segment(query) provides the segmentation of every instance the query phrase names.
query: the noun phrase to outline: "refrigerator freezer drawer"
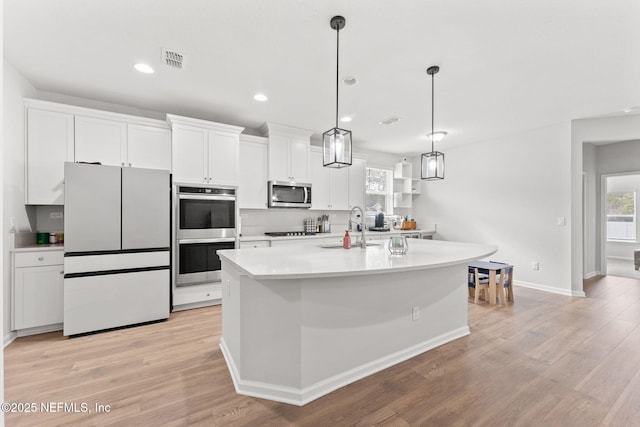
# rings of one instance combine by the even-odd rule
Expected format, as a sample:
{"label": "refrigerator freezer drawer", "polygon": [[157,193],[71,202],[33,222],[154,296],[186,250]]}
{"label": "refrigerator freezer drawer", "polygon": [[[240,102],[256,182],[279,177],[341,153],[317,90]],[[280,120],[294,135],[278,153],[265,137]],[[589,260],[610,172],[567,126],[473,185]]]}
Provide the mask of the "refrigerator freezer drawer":
{"label": "refrigerator freezer drawer", "polygon": [[169,309],[170,269],[159,270],[120,274],[114,274],[64,279],[64,336],[72,335],[157,320],[169,318]]}
{"label": "refrigerator freezer drawer", "polygon": [[168,266],[170,263],[170,252],[168,251],[107,254],[95,255],[73,256],[64,256],[64,268],[65,274],[71,274],[100,271],[104,271],[161,266]]}

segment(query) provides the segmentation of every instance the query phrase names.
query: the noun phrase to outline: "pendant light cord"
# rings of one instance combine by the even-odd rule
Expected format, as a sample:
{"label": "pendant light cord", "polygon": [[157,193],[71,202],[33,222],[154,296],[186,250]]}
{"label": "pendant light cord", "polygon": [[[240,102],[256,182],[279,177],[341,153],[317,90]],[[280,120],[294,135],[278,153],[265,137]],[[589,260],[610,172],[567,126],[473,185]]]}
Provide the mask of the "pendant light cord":
{"label": "pendant light cord", "polygon": [[431,136],[432,148],[432,152],[434,152],[434,78],[435,74],[431,74],[432,80],[432,92],[431,113],[432,129]]}
{"label": "pendant light cord", "polygon": [[337,44],[336,67],[336,109],[335,128],[338,128],[338,118],[339,114],[338,110],[339,106],[338,99],[339,101],[339,32],[339,28],[336,30],[337,34]]}

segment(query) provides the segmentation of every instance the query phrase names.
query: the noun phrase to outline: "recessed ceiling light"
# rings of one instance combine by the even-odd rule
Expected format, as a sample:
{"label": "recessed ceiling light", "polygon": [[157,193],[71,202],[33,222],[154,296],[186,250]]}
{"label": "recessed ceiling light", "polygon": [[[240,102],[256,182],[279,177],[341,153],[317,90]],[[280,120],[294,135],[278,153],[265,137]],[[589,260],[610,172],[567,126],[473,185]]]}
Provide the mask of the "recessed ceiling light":
{"label": "recessed ceiling light", "polygon": [[380,123],[378,124],[386,125],[390,125],[399,121],[400,119],[400,118],[396,116],[392,116],[388,118],[378,122]]}
{"label": "recessed ceiling light", "polygon": [[623,110],[625,113],[629,113],[634,111],[640,109],[640,106],[634,106],[626,108]]}
{"label": "recessed ceiling light", "polygon": [[348,116],[344,116],[339,120],[342,122],[343,122],[347,123],[352,121],[352,117]]}
{"label": "recessed ceiling light", "polygon": [[343,84],[348,85],[354,85],[358,83],[358,81],[356,77],[354,76],[347,76],[342,79]]}
{"label": "recessed ceiling light", "polygon": [[145,74],[152,74],[154,73],[154,69],[150,66],[146,64],[142,63],[138,63],[134,65],[134,68],[138,71]]}
{"label": "recessed ceiling light", "polygon": [[268,98],[265,94],[259,93],[258,93],[253,96],[253,99],[260,102],[264,102],[268,100]]}

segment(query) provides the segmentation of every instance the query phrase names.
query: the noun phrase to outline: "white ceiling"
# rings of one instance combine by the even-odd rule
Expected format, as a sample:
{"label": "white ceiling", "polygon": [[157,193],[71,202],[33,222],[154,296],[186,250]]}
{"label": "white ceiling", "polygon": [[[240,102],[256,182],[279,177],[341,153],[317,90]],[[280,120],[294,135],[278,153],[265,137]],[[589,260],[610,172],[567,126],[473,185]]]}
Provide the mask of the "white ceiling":
{"label": "white ceiling", "polygon": [[[346,19],[346,28],[340,32],[341,53],[340,76],[356,75],[360,82],[354,86],[341,86],[340,111],[355,117],[352,122],[341,126],[353,131],[355,147],[401,154],[419,153],[428,149],[426,134],[430,129],[430,78],[425,71],[430,64],[442,67],[435,81],[436,96],[435,127],[450,133],[436,148],[446,152],[447,146],[470,143],[563,121],[619,112],[640,102],[640,0],[408,0],[400,1],[360,0],[4,0],[4,56],[39,90],[257,128],[266,121],[314,130],[316,136],[334,126],[336,33],[329,26],[330,17],[341,13]],[[185,54],[185,70],[179,71],[160,65],[162,46]],[[151,63],[157,73],[145,76],[132,69],[134,62]],[[402,117],[398,123],[384,127],[377,122],[394,115]],[[270,101],[260,104],[251,98],[256,91],[267,94]]]}

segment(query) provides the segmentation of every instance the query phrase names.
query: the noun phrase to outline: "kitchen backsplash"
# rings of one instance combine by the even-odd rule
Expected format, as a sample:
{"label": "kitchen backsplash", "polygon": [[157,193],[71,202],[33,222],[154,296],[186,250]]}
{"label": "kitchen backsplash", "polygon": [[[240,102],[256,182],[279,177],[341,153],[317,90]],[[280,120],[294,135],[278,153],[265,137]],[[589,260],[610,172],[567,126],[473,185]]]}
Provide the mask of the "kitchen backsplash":
{"label": "kitchen backsplash", "polygon": [[332,232],[340,232],[345,230],[347,226],[349,217],[349,211],[327,211],[313,210],[291,209],[276,209],[260,210],[240,209],[241,221],[241,232],[243,236],[258,235],[264,234],[264,232],[291,231],[304,231],[304,218],[317,218],[324,214],[328,214],[331,225]]}

